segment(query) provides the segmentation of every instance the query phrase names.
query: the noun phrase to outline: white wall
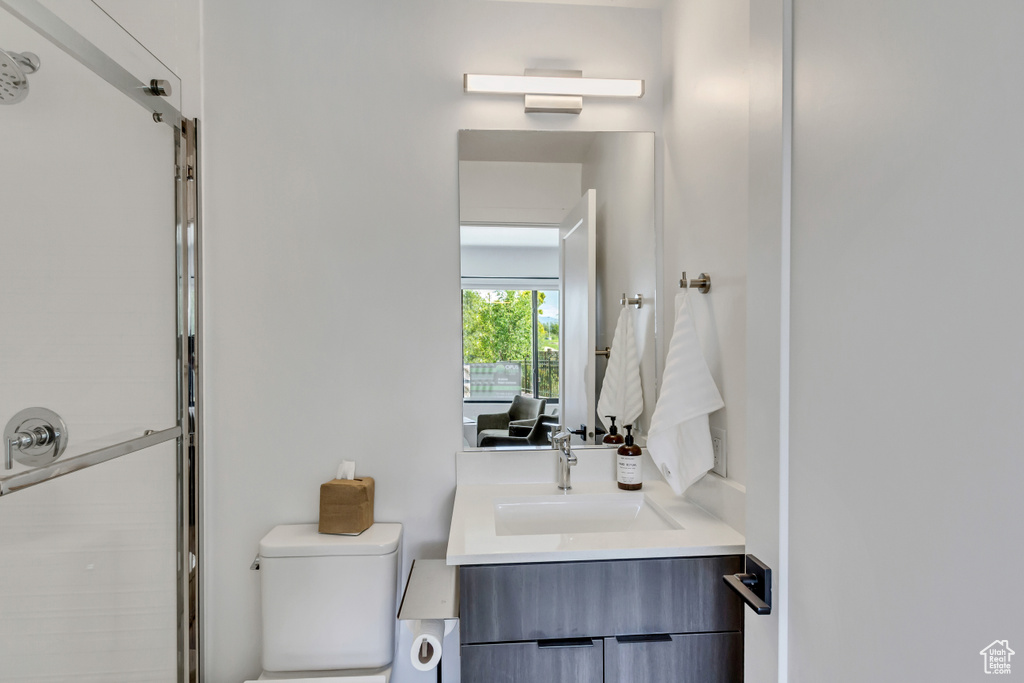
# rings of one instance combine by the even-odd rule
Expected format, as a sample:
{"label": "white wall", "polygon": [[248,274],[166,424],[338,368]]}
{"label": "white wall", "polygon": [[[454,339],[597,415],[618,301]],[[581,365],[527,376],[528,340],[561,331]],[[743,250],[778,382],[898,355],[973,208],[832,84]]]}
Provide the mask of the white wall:
{"label": "white wall", "polygon": [[[658,130],[661,110],[659,13],[655,11],[477,2],[280,2],[242,0],[204,4],[205,113],[205,247],[207,371],[205,646],[208,682],[236,682],[259,672],[258,574],[247,571],[260,537],[275,524],[315,520],[318,484],[330,477],[340,458],[356,458],[359,471],[376,477],[376,518],[405,523],[405,558],[443,557],[454,490],[454,453],[461,445],[458,198],[456,132],[462,128]],[[640,102],[588,101],[579,116],[523,113],[521,98],[463,95],[460,75],[466,71],[509,73],[543,66],[579,68],[592,75],[647,78],[647,94]],[[398,669],[395,681],[432,680],[432,674],[415,675],[406,664]]]}
{"label": "white wall", "polygon": [[693,278],[706,271],[712,276],[712,289],[707,295],[691,290],[690,298],[706,358],[726,406],[711,416],[711,426],[727,430],[728,478],[746,483],[746,374],[748,126],[748,3],[738,0],[676,0],[665,6],[664,43],[666,89],[664,128],[664,272],[661,325],[666,341],[672,328],[681,270]]}
{"label": "white wall", "polygon": [[784,0],[751,0],[749,4],[749,94],[747,352],[747,407],[746,436],[749,449],[745,511],[746,551],[773,567],[773,607],[771,616],[758,616],[748,612],[745,619],[745,680],[755,683],[787,681],[789,590],[788,575],[788,457],[789,267],[788,166],[786,88],[784,80],[786,51]]}
{"label": "white wall", "polygon": [[[1007,576],[1022,564],[1024,401],[1023,317],[1019,291],[1020,256],[1024,253],[1024,207],[1020,200],[1024,163],[1024,130],[1021,126],[1024,5],[1016,1],[797,3],[795,18],[792,277],[791,608],[791,681],[967,681],[984,679],[980,650],[1000,638],[1022,653],[1024,596]],[[1024,666],[1019,653],[1012,661],[1014,673]]]}

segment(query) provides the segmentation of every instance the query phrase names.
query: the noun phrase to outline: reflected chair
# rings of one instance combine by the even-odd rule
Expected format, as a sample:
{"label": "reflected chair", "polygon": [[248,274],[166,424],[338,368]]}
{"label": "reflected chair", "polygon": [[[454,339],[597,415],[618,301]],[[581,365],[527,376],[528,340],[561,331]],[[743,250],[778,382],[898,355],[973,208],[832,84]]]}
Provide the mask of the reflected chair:
{"label": "reflected chair", "polygon": [[551,446],[550,440],[551,430],[559,425],[559,416],[543,414],[538,417],[526,436],[506,436],[498,434],[484,434],[478,438],[478,447],[504,447]]}
{"label": "reflected chair", "polygon": [[481,446],[480,440],[485,436],[492,436],[509,437],[509,430],[511,422],[518,422],[522,425],[524,420],[535,420],[543,413],[546,406],[546,399],[539,399],[525,396],[517,395],[513,399],[507,411],[502,413],[494,413],[482,414],[477,417],[477,446]]}

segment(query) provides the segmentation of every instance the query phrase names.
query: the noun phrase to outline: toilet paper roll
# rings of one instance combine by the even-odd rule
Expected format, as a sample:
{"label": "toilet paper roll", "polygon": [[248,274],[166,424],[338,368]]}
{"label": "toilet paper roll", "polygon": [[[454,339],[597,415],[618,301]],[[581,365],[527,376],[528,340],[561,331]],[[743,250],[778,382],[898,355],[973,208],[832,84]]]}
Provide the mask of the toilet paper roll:
{"label": "toilet paper roll", "polygon": [[411,629],[413,634],[413,640],[410,655],[412,664],[418,671],[428,671],[434,669],[439,663],[442,653],[442,643],[445,631],[445,620],[437,620],[418,620],[412,623]]}

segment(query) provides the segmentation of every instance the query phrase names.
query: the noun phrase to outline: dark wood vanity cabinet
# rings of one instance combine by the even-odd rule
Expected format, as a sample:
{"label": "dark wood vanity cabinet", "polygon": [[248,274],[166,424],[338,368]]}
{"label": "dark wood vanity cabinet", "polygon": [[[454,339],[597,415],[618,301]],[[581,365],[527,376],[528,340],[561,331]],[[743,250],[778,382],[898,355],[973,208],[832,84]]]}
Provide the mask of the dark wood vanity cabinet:
{"label": "dark wood vanity cabinet", "polygon": [[736,683],[742,680],[742,602],[723,584],[722,575],[743,572],[743,556],[700,557],[462,566],[460,572],[460,618],[462,677],[463,683],[535,683],[539,682],[652,683]]}
{"label": "dark wood vanity cabinet", "polygon": [[491,683],[545,682],[572,681],[582,683],[604,683],[604,659],[602,638],[568,641],[542,641],[461,645],[461,680],[467,683],[475,681],[487,681]]}
{"label": "dark wood vanity cabinet", "polygon": [[743,680],[743,634],[738,632],[695,634],[666,634],[650,640],[642,641],[620,637],[605,639],[605,683],[735,683]]}

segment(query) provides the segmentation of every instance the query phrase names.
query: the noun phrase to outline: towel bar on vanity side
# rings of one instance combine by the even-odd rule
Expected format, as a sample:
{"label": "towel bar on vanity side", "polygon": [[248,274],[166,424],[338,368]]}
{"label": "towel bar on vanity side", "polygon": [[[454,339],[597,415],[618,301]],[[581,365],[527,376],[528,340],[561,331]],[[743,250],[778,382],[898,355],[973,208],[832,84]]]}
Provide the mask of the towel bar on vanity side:
{"label": "towel bar on vanity side", "polygon": [[686,271],[681,272],[680,288],[692,288],[696,289],[701,293],[708,293],[711,288],[711,279],[709,274],[705,272],[700,274],[699,278],[690,279],[688,280]]}
{"label": "towel bar on vanity side", "polygon": [[771,581],[772,569],[753,555],[749,554],[745,556],[745,573],[722,576],[724,582],[743,599],[745,603],[753,609],[757,615],[769,615],[771,611]]}

